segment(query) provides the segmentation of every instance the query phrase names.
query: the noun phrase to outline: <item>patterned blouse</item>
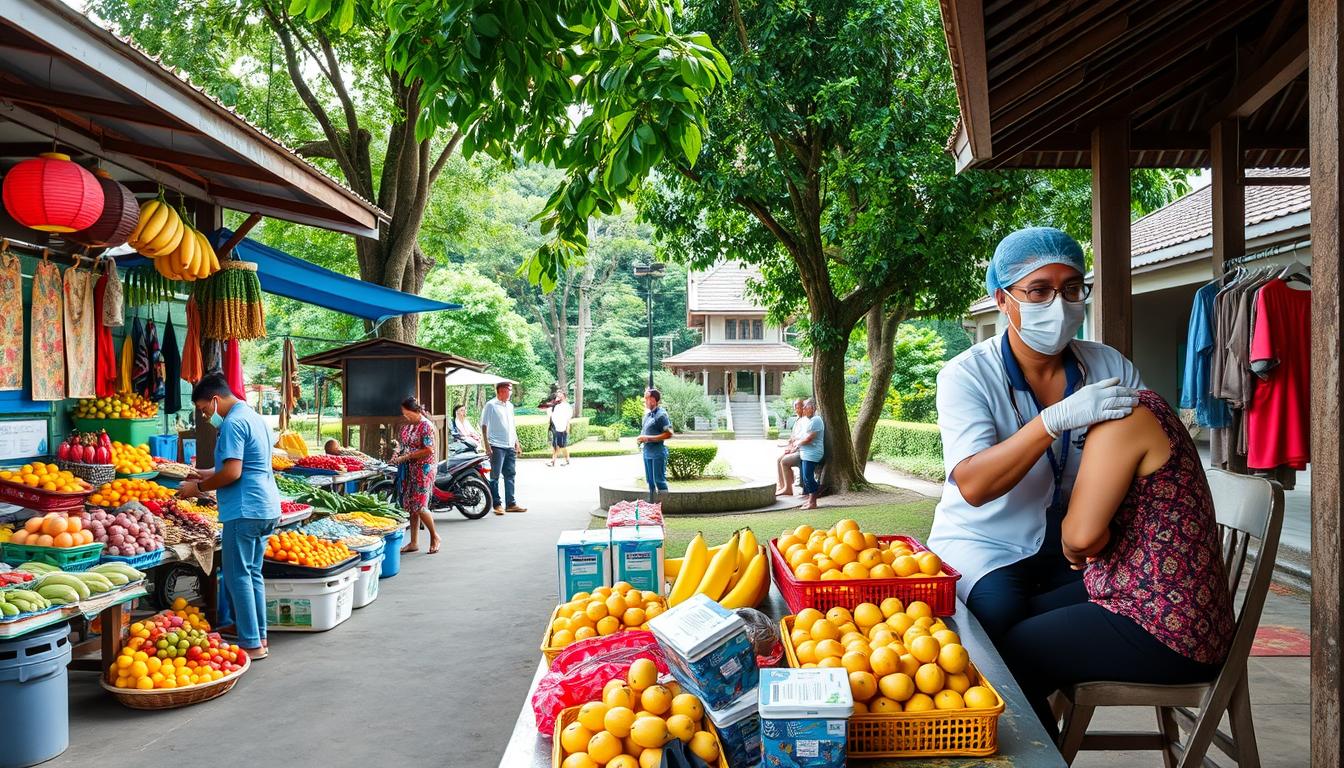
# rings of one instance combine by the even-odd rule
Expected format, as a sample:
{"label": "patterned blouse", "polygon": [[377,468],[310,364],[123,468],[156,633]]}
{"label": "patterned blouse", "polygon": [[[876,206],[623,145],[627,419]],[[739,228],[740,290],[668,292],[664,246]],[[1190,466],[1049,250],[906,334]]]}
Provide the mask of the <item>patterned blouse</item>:
{"label": "patterned blouse", "polygon": [[1195,661],[1208,664],[1220,663],[1228,653],[1234,632],[1234,620],[1211,495],[1198,451],[1183,424],[1159,394],[1147,390],[1139,392],[1139,402],[1156,416],[1171,444],[1170,459],[1152,475],[1135,478],[1111,523],[1111,543],[1086,571],[1084,579],[1091,601],[1140,625],[1166,646]]}

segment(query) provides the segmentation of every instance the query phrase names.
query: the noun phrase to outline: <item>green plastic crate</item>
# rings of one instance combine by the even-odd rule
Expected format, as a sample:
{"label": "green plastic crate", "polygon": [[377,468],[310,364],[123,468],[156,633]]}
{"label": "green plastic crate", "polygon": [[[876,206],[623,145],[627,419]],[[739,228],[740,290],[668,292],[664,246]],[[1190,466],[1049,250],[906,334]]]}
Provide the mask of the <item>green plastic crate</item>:
{"label": "green plastic crate", "polygon": [[98,542],[78,547],[62,548],[4,542],[0,556],[8,565],[19,565],[31,561],[46,563],[59,568],[64,571],[82,571],[98,563],[105,544]]}
{"label": "green plastic crate", "polygon": [[97,432],[104,429],[112,440],[133,445],[147,444],[152,437],[160,432],[162,419],[157,417],[141,419],[73,419],[75,429],[80,432]]}

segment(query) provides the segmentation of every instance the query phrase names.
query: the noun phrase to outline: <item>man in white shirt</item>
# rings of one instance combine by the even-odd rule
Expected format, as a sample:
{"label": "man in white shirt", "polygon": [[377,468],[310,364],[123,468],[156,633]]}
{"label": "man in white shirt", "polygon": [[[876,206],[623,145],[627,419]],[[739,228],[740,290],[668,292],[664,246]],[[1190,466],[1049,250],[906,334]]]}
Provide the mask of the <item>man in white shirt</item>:
{"label": "man in white shirt", "polygon": [[[527,511],[516,503],[515,490],[516,459],[521,450],[516,431],[513,406],[510,400],[513,386],[511,382],[501,382],[496,385],[496,398],[487,402],[481,414],[481,433],[490,453],[490,482],[495,514],[502,515],[506,512],[522,513]],[[501,506],[499,480],[501,473],[504,477],[505,505]]]}
{"label": "man in white shirt", "polygon": [[793,496],[794,475],[793,469],[800,466],[800,457],[798,451],[798,440],[808,433],[808,418],[803,413],[804,400],[800,398],[793,401],[793,409],[796,417],[791,430],[791,435],[785,446],[784,451],[777,461],[777,479],[776,496]]}
{"label": "man in white shirt", "polygon": [[568,431],[570,422],[573,416],[573,407],[568,401],[564,391],[558,391],[549,410],[549,416],[552,429],[552,459],[546,466],[554,466],[559,457],[563,453],[565,466],[569,465],[570,459],[568,444]]}

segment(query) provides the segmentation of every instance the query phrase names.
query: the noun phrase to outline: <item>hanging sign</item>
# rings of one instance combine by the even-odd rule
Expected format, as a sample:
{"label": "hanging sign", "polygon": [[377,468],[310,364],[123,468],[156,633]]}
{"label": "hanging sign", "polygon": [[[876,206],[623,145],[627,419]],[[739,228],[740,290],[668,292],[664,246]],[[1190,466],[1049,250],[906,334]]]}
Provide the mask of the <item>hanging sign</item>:
{"label": "hanging sign", "polygon": [[26,420],[0,421],[0,461],[19,459],[25,459],[48,454],[47,442],[48,438],[48,421],[40,419]]}

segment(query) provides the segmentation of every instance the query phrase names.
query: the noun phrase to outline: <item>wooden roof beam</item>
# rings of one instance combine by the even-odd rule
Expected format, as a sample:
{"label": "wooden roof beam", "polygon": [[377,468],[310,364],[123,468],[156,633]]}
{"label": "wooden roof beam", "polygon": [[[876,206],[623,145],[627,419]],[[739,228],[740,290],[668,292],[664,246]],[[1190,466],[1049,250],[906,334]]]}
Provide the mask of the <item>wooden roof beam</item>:
{"label": "wooden roof beam", "polygon": [[283,184],[282,180],[268,169],[252,165],[227,161],[212,157],[147,145],[127,140],[105,137],[101,142],[106,149],[159,164],[167,164],[195,170],[215,171],[240,178],[276,184]]}
{"label": "wooden roof beam", "polygon": [[1207,113],[1204,120],[1209,128],[1225,119],[1232,117],[1248,117],[1263,106],[1290,83],[1305,72],[1308,64],[1307,30],[1304,25],[1281,46],[1269,55],[1261,65],[1253,71],[1238,79],[1231,93]]}
{"label": "wooden roof beam", "polygon": [[197,130],[180,121],[163,114],[121,102],[78,94],[67,93],[6,81],[0,81],[0,99],[14,103],[53,109],[59,109],[81,114],[115,119],[141,125],[164,128],[196,134]]}
{"label": "wooden roof beam", "polygon": [[946,28],[953,67],[959,86],[957,90],[965,133],[972,156],[988,156],[992,153],[991,144],[992,139],[985,40],[983,4],[980,0],[966,0],[953,3],[953,14],[948,14],[944,4],[944,16],[948,19]]}

